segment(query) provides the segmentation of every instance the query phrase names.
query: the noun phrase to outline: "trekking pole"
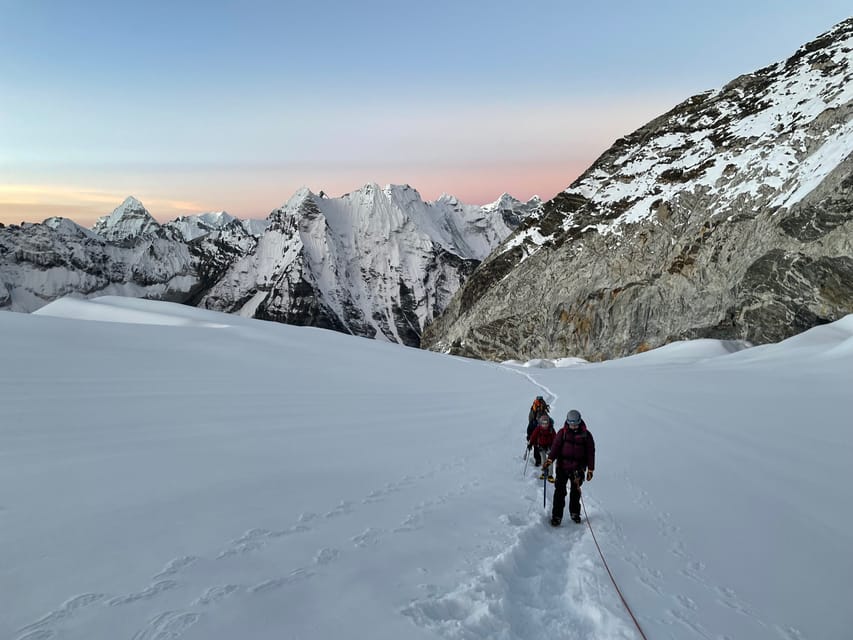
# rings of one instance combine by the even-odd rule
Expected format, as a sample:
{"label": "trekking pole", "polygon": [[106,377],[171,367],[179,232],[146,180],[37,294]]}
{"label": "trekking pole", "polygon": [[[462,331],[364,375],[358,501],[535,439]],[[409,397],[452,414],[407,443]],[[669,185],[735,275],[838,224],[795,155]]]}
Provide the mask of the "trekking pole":
{"label": "trekking pole", "polygon": [[529,462],[529,449],[528,451],[526,448],[524,457],[525,461],[525,464],[523,470],[523,476],[526,476],[526,472],[527,466]]}
{"label": "trekking pole", "polygon": [[547,472],[543,472],[543,509],[547,509],[546,503],[547,491]]}

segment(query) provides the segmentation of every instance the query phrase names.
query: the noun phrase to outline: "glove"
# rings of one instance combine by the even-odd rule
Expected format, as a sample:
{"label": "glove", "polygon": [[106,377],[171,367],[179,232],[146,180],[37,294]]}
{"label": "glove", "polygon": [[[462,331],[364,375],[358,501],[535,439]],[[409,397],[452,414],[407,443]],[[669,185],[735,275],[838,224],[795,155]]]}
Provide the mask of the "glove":
{"label": "glove", "polygon": [[554,461],[549,458],[545,458],[547,459],[543,462],[542,467],[543,469],[547,469],[553,462]]}
{"label": "glove", "polygon": [[527,446],[527,450],[529,451],[531,450],[533,445],[532,444],[528,442]]}
{"label": "glove", "polygon": [[588,470],[586,474],[586,479],[587,481],[591,481],[593,478],[593,470]]}

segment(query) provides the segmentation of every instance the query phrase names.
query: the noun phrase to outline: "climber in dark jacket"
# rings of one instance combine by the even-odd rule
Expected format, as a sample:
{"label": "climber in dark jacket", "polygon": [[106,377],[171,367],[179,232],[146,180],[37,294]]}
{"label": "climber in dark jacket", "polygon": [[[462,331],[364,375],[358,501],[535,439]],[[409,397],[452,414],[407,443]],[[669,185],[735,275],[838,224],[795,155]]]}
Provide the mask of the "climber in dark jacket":
{"label": "climber in dark jacket", "polygon": [[[535,466],[539,466],[547,457],[556,434],[554,428],[554,422],[552,418],[546,414],[542,414],[539,418],[538,425],[532,433],[528,441],[528,450],[534,448],[534,454]],[[540,479],[544,479],[547,471],[547,466],[543,465]],[[549,481],[554,482],[554,475],[548,474]]]}
{"label": "climber in dark jacket", "polygon": [[571,482],[569,501],[570,515],[573,521],[580,522],[580,488],[584,480],[591,481],[595,467],[595,442],[578,410],[569,410],[565,423],[554,439],[547,459],[544,464],[546,468],[556,462],[556,478],[551,521],[552,526],[558,526],[562,519],[567,491],[567,484]]}
{"label": "climber in dark jacket", "polygon": [[541,415],[549,413],[550,408],[541,395],[535,398],[528,415],[528,425],[526,435],[528,441],[533,431],[538,425],[538,420]]}

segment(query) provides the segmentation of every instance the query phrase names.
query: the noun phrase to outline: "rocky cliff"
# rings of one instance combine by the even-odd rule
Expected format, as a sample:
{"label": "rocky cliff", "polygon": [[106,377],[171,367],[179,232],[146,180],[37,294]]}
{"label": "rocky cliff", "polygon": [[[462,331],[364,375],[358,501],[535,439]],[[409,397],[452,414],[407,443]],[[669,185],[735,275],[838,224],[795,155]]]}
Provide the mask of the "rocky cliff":
{"label": "rocky cliff", "polygon": [[292,324],[320,327],[418,347],[423,326],[444,310],[459,287],[481,261],[524,220],[539,213],[541,204],[537,198],[524,204],[505,195],[496,202],[482,207],[462,204],[449,195],[426,203],[412,187],[390,185],[384,188],[372,184],[340,198],[323,198],[305,189],[295,194],[285,205],[270,214],[270,225],[255,251],[234,262],[222,278],[201,297],[199,306]]}
{"label": "rocky cliff", "polygon": [[773,342],[853,312],[853,31],[851,18],[804,46],[786,60],[738,78],[718,90],[694,96],[628,136],[616,141],[583,175],[498,248],[468,279],[442,316],[425,330],[422,344],[428,348],[487,359],[576,356],[597,360],[627,355],[681,339],[707,337]]}

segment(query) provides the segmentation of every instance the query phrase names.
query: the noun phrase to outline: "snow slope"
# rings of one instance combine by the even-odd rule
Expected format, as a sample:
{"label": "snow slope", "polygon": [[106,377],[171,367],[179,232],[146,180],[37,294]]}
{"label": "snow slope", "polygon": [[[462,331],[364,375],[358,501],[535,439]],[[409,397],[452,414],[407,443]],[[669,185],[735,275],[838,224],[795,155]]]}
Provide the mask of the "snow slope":
{"label": "snow slope", "polygon": [[101,297],[92,301],[60,300],[32,315],[0,314],[2,367],[0,439],[0,638],[35,639],[430,638],[639,638],[606,573],[586,525],[546,526],[542,485],[521,462],[528,403],[540,392],[551,398],[558,423],[569,408],[580,408],[598,444],[598,471],[583,493],[592,528],[614,575],[648,638],[850,638],[853,564],[849,474],[853,445],[848,416],[853,412],[853,316],[775,345],[752,348],[701,340],[597,365],[566,359],[551,367],[477,362],[314,329],[275,324],[165,303]]}

